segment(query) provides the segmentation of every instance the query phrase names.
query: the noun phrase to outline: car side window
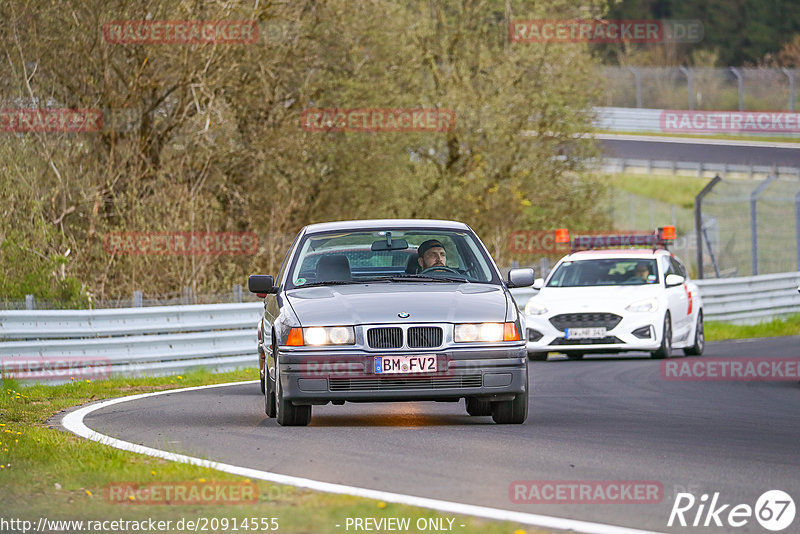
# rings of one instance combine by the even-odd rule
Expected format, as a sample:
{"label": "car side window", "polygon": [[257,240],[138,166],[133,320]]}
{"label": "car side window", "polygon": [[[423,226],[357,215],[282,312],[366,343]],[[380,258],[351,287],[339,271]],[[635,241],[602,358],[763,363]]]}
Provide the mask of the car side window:
{"label": "car side window", "polygon": [[674,257],[670,259],[671,266],[675,274],[677,274],[686,278],[687,278],[686,270],[682,263]]}
{"label": "car side window", "polygon": [[661,268],[664,273],[664,279],[666,284],[666,276],[670,274],[679,274],[674,269],[669,257],[665,256],[660,259]]}

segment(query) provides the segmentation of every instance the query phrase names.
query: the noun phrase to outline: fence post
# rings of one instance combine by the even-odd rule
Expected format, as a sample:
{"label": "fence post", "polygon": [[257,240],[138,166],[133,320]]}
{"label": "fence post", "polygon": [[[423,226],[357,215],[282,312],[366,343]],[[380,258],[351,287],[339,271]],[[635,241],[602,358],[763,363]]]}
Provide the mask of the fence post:
{"label": "fence post", "polygon": [[704,197],[723,179],[717,174],[701,191],[695,198],[694,206],[695,226],[697,245],[696,254],[698,274],[698,279],[704,279],[703,264],[703,241],[702,204]]}
{"label": "fence post", "polygon": [[631,72],[633,73],[635,81],[636,101],[636,108],[642,108],[642,94],[641,75],[639,71],[636,67],[628,67]]}
{"label": "fence post", "polygon": [[694,94],[693,89],[693,81],[691,71],[684,66],[680,66],[679,69],[687,78],[688,98],[688,106],[689,110],[694,110],[693,101]]}
{"label": "fence post", "polygon": [[795,206],[796,228],[796,243],[797,265],[797,270],[800,271],[800,192],[798,192],[795,197]]}
{"label": "fence post", "polygon": [[790,93],[788,110],[794,111],[795,90],[794,85],[794,79],[791,73],[788,69],[784,67],[785,68],[781,68],[782,72],[788,77],[789,81],[789,87]]}
{"label": "fence post", "polygon": [[757,187],[751,192],[750,201],[751,244],[752,268],[752,276],[758,275],[758,235],[757,212],[757,201],[762,192],[777,178],[777,174],[772,174],[763,181],[759,183]]}
{"label": "fence post", "polygon": [[141,291],[134,291],[133,294],[133,307],[142,307],[143,305],[143,295]]}
{"label": "fence post", "polygon": [[738,89],[739,111],[743,111],[743,78],[741,74],[736,67],[729,67],[729,70],[736,76],[737,80]]}
{"label": "fence post", "polygon": [[233,302],[237,303],[241,303],[242,301],[242,288],[241,284],[234,284],[233,289]]}
{"label": "fence post", "polygon": [[183,303],[189,305],[189,304],[193,304],[193,299],[192,288],[189,286],[185,286],[183,289],[182,299]]}
{"label": "fence post", "polygon": [[25,300],[26,304],[26,310],[34,310],[35,308],[35,300],[34,295],[30,294],[26,294]]}

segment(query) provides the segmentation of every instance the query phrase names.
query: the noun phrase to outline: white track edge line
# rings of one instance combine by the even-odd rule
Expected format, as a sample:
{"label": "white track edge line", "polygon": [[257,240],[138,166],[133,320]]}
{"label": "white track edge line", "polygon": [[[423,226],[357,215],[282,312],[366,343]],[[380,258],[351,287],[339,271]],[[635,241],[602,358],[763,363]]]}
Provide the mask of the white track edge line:
{"label": "white track edge line", "polygon": [[134,395],[102,401],[88,405],[66,414],[60,424],[67,430],[81,437],[123,450],[177,462],[209,468],[236,475],[335,494],[343,494],[459,514],[562,530],[569,530],[590,534],[659,534],[654,532],[612,525],[486,507],[459,503],[337,484],[280,474],[182,455],[121,440],[99,433],[87,427],[83,420],[89,413],[123,402],[173,393],[254,383],[258,380],[181,388]]}

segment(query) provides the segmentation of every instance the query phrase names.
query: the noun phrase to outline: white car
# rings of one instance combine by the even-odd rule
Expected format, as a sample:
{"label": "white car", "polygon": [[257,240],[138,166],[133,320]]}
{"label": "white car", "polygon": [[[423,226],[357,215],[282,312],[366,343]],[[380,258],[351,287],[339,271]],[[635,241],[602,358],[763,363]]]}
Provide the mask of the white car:
{"label": "white car", "polygon": [[546,360],[549,352],[565,353],[569,359],[581,359],[586,353],[611,353],[633,351],[649,351],[653,358],[668,358],[672,350],[679,348],[687,355],[701,355],[704,347],[703,317],[702,302],[697,285],[689,280],[685,267],[672,253],[664,249],[616,249],[612,250],[590,250],[574,252],[562,258],[547,278],[535,280],[534,288],[541,290],[529,300],[525,308],[527,349],[530,359]]}

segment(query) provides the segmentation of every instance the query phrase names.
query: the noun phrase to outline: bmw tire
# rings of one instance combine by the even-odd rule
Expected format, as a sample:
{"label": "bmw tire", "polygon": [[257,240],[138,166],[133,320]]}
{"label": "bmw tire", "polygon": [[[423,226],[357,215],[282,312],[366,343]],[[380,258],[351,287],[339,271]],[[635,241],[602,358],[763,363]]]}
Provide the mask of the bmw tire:
{"label": "bmw tire", "polygon": [[304,405],[296,406],[289,400],[284,397],[281,384],[281,379],[277,357],[275,362],[275,411],[278,424],[282,426],[304,426],[308,425],[311,419],[311,405]]}

